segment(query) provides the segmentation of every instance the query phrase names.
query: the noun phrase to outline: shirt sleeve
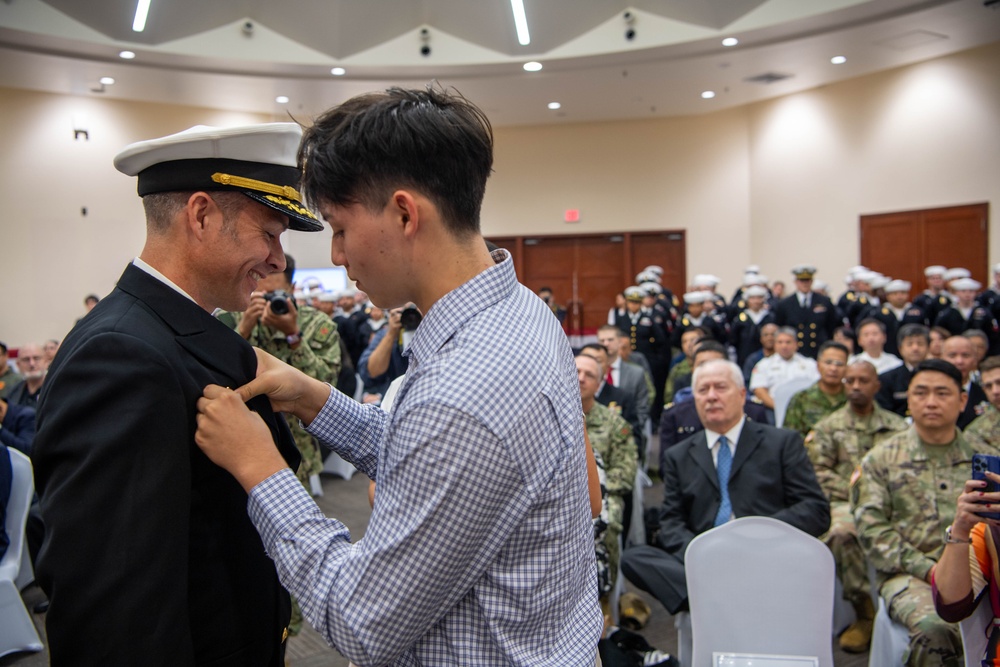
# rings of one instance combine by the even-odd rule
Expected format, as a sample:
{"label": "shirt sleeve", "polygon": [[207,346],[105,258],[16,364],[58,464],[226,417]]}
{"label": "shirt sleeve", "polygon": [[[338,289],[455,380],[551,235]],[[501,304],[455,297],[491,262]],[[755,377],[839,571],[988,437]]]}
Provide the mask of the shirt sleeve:
{"label": "shirt sleeve", "polygon": [[360,404],[344,394],[331,387],[330,395],[315,419],[304,428],[324,445],[332,449],[371,479],[375,480],[379,449],[389,416],[378,406]]}
{"label": "shirt sleeve", "polygon": [[[364,539],[351,546],[346,528],[338,521],[325,517],[290,471],[282,470],[252,489],[248,509],[284,584],[297,599],[306,618],[343,654],[358,664],[387,664],[402,655],[466,595],[492,564],[533,503],[532,494],[502,441],[479,421],[454,408],[439,404],[415,406],[393,427],[391,452],[386,452],[372,515]],[[346,440],[368,433],[364,425],[344,434]]]}

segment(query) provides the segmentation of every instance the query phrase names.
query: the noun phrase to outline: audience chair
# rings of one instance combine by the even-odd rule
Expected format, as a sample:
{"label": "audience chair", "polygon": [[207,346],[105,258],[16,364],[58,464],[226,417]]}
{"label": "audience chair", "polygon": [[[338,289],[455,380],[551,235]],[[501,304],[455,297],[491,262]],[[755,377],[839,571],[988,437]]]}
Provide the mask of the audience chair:
{"label": "audience chair", "polygon": [[28,457],[16,450],[8,449],[12,465],[13,479],[5,526],[10,542],[8,549],[0,563],[0,656],[23,651],[40,652],[43,647],[33,622],[21,598],[20,591],[35,579],[25,539],[25,530],[30,505],[34,494],[32,465]]}
{"label": "audience chair", "polygon": [[835,572],[833,556],[823,543],[787,523],[768,517],[742,517],[699,535],[690,542],[685,555],[685,563],[693,641],[691,666],[709,665],[714,652],[816,657],[821,667],[833,667],[831,634]]}
{"label": "audience chair", "polygon": [[909,638],[907,629],[904,625],[894,622],[890,617],[884,599],[879,595],[869,655],[869,667],[897,667],[903,664],[903,656],[909,646]]}
{"label": "audience chair", "polygon": [[965,662],[966,667],[981,667],[981,658],[985,653],[989,638],[989,634],[993,628],[994,617],[989,599],[988,588],[981,595],[974,612],[967,618],[960,622],[960,630],[962,639]]}
{"label": "audience chair", "polygon": [[774,406],[775,424],[779,427],[783,426],[786,411],[792,397],[797,393],[809,387],[816,382],[815,378],[796,377],[774,386],[770,392],[775,404]]}

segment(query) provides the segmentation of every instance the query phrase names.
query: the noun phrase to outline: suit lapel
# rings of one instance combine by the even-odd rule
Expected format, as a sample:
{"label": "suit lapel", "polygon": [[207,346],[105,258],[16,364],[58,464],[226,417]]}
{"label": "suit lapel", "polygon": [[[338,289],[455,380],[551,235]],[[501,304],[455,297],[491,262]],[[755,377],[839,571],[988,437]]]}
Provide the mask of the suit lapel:
{"label": "suit lapel", "polygon": [[[242,386],[255,377],[257,364],[255,353],[249,343],[195,303],[167,285],[133,264],[129,264],[118,283],[118,288],[140,300],[163,321],[165,325],[174,331],[176,342],[203,366],[230,380],[232,388]],[[285,419],[274,412],[266,396],[258,396],[247,402],[249,408],[260,415],[267,425],[278,448],[294,471],[301,459]]]}
{"label": "suit lapel", "polygon": [[739,470],[752,454],[755,449],[760,445],[762,439],[762,435],[756,423],[746,419],[735,452],[730,475],[731,480],[737,474]]}
{"label": "suit lapel", "polygon": [[707,437],[704,430],[693,439],[689,446],[689,454],[693,459],[695,463],[705,474],[715,488],[719,490],[718,477],[715,465],[713,461],[711,452],[707,445]]}

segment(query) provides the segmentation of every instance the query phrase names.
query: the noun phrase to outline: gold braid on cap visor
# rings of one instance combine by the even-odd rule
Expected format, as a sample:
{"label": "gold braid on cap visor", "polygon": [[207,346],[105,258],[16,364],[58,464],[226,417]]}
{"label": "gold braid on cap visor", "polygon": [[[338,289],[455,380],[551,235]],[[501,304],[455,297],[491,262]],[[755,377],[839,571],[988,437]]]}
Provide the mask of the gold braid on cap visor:
{"label": "gold braid on cap visor", "polygon": [[290,186],[283,186],[258,180],[218,172],[211,175],[212,181],[224,185],[253,190],[269,194],[278,195],[297,202],[301,202],[301,197],[298,191],[294,188]]}

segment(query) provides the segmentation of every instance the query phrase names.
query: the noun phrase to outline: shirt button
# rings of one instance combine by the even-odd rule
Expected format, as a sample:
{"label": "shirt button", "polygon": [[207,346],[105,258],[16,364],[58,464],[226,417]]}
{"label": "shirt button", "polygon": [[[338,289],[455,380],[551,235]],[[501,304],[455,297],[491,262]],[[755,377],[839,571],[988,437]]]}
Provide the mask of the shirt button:
{"label": "shirt button", "polygon": [[947,483],[942,482],[940,485],[940,489],[945,490],[947,490],[948,486]]}

